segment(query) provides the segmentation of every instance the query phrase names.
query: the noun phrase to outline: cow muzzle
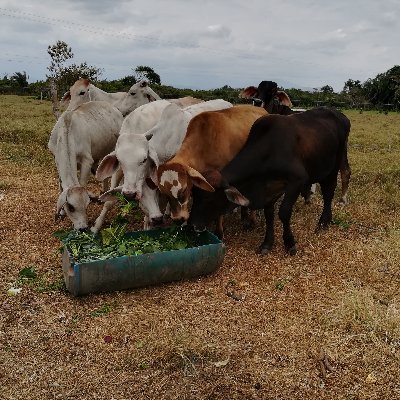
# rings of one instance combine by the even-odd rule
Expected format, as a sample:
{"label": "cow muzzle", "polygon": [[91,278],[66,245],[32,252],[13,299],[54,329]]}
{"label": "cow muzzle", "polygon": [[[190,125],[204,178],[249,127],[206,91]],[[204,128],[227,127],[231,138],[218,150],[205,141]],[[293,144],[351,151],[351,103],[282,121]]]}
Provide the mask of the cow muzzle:
{"label": "cow muzzle", "polygon": [[142,195],[140,192],[132,191],[122,191],[122,195],[128,200],[135,200],[139,201],[141,199]]}

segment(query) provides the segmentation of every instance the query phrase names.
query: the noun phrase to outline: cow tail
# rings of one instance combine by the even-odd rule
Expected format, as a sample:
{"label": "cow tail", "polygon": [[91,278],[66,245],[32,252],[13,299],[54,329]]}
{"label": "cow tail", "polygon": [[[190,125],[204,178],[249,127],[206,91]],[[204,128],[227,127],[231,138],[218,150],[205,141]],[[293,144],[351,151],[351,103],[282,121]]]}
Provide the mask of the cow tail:
{"label": "cow tail", "polygon": [[348,153],[347,155],[348,147],[348,141],[351,125],[350,120],[344,116],[343,120],[344,124],[345,136],[344,144],[342,153],[342,157],[340,163],[340,173],[341,177],[342,195],[340,202],[343,204],[347,204],[347,195],[351,174],[351,169],[348,160]]}

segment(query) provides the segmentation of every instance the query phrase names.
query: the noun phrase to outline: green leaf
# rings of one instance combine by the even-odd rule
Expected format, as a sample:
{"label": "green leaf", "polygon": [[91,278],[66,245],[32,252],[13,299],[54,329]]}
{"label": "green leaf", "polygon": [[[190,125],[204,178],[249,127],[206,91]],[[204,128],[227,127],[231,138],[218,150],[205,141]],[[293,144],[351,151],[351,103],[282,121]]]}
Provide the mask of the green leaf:
{"label": "green leaf", "polygon": [[36,272],[34,267],[32,265],[31,267],[27,267],[20,270],[18,275],[20,279],[25,280],[33,280],[37,278],[37,272]]}

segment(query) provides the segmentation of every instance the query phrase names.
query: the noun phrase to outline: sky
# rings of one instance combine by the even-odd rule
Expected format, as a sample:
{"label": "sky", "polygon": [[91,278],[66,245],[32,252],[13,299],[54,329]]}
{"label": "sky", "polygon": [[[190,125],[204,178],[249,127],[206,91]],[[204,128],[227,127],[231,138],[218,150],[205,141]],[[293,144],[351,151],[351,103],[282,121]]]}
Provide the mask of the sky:
{"label": "sky", "polygon": [[46,48],[61,39],[71,47],[74,54],[73,62],[77,64],[85,62],[102,70],[101,79],[119,79],[132,74],[138,65],[150,66],[160,75],[162,84],[180,88],[213,89],[228,85],[236,89],[256,85],[263,80],[272,80],[285,89],[298,88],[312,90],[329,84],[336,92],[341,91],[347,79],[366,81],[400,63],[400,0],[278,0],[28,0],[0,0],[0,76],[26,71],[30,82],[45,79],[50,60]]}

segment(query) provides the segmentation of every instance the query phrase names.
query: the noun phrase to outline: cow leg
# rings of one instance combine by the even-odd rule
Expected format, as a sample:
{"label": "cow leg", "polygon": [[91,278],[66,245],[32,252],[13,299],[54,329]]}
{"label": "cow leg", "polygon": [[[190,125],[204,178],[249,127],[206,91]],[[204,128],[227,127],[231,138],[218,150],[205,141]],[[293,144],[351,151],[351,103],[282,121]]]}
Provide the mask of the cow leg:
{"label": "cow leg", "polygon": [[[99,231],[103,225],[107,214],[112,208],[116,202],[116,200],[114,201],[108,201],[104,203],[102,210],[100,214],[97,218],[94,225],[90,230],[94,233],[100,232]],[[118,186],[121,181],[122,181],[123,175],[122,171],[123,170],[119,169],[112,175],[110,185],[110,189],[113,189]]]}
{"label": "cow leg", "polygon": [[215,233],[218,238],[222,241],[224,240],[223,220],[223,216],[219,216],[216,221],[216,226]]}
{"label": "cow leg", "polygon": [[104,223],[104,221],[108,212],[113,206],[116,202],[117,201],[106,201],[99,216],[97,218],[94,225],[91,229],[92,232],[95,233],[99,232]]}
{"label": "cow leg", "polygon": [[266,223],[265,237],[263,242],[260,246],[257,251],[258,254],[262,254],[262,255],[266,254],[272,249],[274,242],[274,213],[275,209],[274,205],[270,205],[272,206],[268,206],[264,207],[265,225]]}
{"label": "cow leg", "polygon": [[249,210],[248,207],[241,207],[241,219],[243,226],[244,230],[250,230],[254,229],[255,225],[255,211],[253,210]]}
{"label": "cow leg", "polygon": [[[59,211],[58,216],[56,213],[55,220],[61,219],[61,220],[65,218],[66,214],[64,208],[61,208],[60,213]],[[62,183],[60,177],[59,180],[59,193],[61,194],[63,190],[62,187]]]}
{"label": "cow leg", "polygon": [[301,192],[302,188],[304,188],[304,184],[299,184],[299,180],[296,184],[288,185],[283,199],[280,206],[279,211],[279,217],[282,223],[283,227],[283,239],[286,251],[291,255],[295,255],[297,251],[294,236],[292,232],[290,222],[294,205],[297,199]]}
{"label": "cow leg", "polygon": [[332,203],[337,183],[337,171],[322,182],[320,184],[323,200],[323,210],[320,217],[316,230],[325,229],[328,227],[332,220]]}

